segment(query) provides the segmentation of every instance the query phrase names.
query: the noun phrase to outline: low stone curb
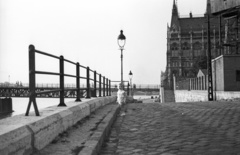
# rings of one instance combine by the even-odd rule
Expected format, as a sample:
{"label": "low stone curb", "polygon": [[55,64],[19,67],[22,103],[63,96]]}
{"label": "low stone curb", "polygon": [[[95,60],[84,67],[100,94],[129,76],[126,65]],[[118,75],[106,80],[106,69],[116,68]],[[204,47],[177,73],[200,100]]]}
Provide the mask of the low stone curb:
{"label": "low stone curb", "polygon": [[31,154],[36,151],[38,151],[42,149],[50,143],[61,133],[65,131],[72,126],[99,108],[105,105],[116,101],[116,96],[109,97],[99,98],[95,98],[91,99],[81,102],[77,102],[67,103],[68,107],[58,107],[54,106],[46,108],[40,111],[40,116],[36,116],[32,113],[30,113],[30,116],[18,115],[14,117],[10,117],[2,120],[0,120],[0,155],[17,154]]}
{"label": "low stone curb", "polygon": [[77,154],[80,155],[96,155],[98,154],[105,139],[106,139],[110,132],[112,124],[113,124],[116,117],[119,112],[120,108],[118,107],[114,109],[110,112],[97,127],[96,131],[93,134],[86,142],[84,145],[84,148]]}

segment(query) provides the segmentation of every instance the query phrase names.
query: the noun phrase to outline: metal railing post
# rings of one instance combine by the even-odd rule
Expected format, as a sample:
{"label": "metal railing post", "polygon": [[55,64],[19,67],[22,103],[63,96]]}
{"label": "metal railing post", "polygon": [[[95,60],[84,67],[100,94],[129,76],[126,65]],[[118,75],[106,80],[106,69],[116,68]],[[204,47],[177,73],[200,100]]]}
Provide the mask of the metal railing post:
{"label": "metal railing post", "polygon": [[109,96],[111,96],[111,80],[109,80]]}
{"label": "metal railing post", "polygon": [[64,89],[64,58],[61,54],[59,63],[60,65],[60,102],[58,106],[66,106],[66,104],[64,102],[64,92],[65,94]]}
{"label": "metal railing post", "polygon": [[97,74],[95,70],[94,73],[94,92],[92,97],[97,97],[96,92],[97,94],[96,83],[97,83],[96,74]]}
{"label": "metal railing post", "polygon": [[102,78],[100,73],[99,78],[99,97],[101,97],[101,84],[102,86],[101,80]]}
{"label": "metal railing post", "polygon": [[30,45],[29,48],[29,88],[30,94],[29,101],[26,113],[25,112],[25,116],[28,116],[29,115],[29,111],[31,106],[32,101],[33,103],[33,104],[36,116],[40,116],[36,102],[35,86],[36,86],[35,69],[35,47],[32,45]]}
{"label": "metal railing post", "polygon": [[76,68],[76,84],[77,92],[76,90],[77,96],[76,94],[77,97],[75,101],[81,101],[80,96],[80,66],[78,62],[77,61]]}
{"label": "metal railing post", "polygon": [[90,70],[88,66],[87,69],[87,76],[86,80],[87,90],[86,89],[87,93],[86,98],[91,98],[90,95],[90,73],[89,75]]}
{"label": "metal railing post", "polygon": [[108,96],[108,78],[106,78],[106,96]]}
{"label": "metal railing post", "polygon": [[105,97],[105,77],[103,75],[103,97]]}

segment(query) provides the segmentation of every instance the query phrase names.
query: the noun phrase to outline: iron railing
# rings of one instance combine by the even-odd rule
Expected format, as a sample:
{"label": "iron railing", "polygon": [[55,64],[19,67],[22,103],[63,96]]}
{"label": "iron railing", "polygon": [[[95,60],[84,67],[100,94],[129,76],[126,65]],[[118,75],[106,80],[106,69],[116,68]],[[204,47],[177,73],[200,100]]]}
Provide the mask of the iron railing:
{"label": "iron railing", "polygon": [[[88,67],[83,66],[78,63],[79,62],[76,63],[66,59],[61,55],[60,57],[47,53],[35,49],[34,45],[30,45],[29,48],[29,93],[30,91],[29,97],[29,101],[25,116],[28,116],[31,105],[33,103],[34,108],[36,116],[39,116],[39,113],[36,101],[36,98],[38,94],[46,94],[54,92],[59,92],[60,94],[60,102],[58,106],[67,106],[64,102],[64,92],[67,91],[76,91],[76,101],[81,101],[80,96],[80,91],[85,89],[86,93],[86,98],[91,98],[91,93],[93,97],[97,97],[97,83],[99,84],[98,91],[99,97],[101,97],[102,96],[102,92],[103,90],[103,98],[105,95],[105,91],[107,96],[111,96],[111,81],[95,71],[92,70]],[[36,53],[57,59],[59,60],[59,73],[54,72],[40,71],[35,70],[35,53]],[[36,74],[52,75],[59,76],[59,89],[48,90],[46,91],[36,92]],[[76,74],[74,75],[69,74],[65,74],[64,70],[64,66],[65,62],[69,63],[75,66],[76,68]],[[76,88],[65,88],[64,86],[65,82],[64,78],[66,77],[71,77],[76,79]],[[80,88],[80,79],[85,79],[86,81],[86,87],[84,88]],[[86,77],[82,77],[80,74],[80,68],[82,68],[86,70]],[[89,76],[91,71],[94,75],[93,79]],[[93,81],[93,88],[90,87],[90,81]],[[98,75],[98,79],[100,80],[97,80],[97,74]]]}

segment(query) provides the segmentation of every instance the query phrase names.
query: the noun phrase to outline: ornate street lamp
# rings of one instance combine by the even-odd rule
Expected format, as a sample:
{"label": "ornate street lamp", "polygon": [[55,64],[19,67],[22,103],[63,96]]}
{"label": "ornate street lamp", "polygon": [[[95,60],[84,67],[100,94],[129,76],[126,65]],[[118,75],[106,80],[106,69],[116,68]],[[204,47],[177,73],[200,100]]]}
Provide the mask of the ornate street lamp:
{"label": "ornate street lamp", "polygon": [[120,48],[121,51],[121,85],[123,85],[123,52],[122,52],[124,49],[125,44],[126,42],[126,38],[123,34],[123,29],[122,31],[121,29],[120,34],[118,37],[118,44]]}
{"label": "ornate street lamp", "polygon": [[132,89],[132,79],[133,75],[131,71],[131,69],[129,73],[130,85],[131,89],[130,90],[130,95],[133,96]]}

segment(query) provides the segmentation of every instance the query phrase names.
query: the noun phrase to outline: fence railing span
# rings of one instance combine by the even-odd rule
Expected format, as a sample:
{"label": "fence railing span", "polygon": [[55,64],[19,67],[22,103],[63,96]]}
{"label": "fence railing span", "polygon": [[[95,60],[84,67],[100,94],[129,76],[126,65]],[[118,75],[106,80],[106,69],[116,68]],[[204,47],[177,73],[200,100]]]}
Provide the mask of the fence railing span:
{"label": "fence railing span", "polygon": [[176,84],[176,89],[179,90],[207,90],[208,86],[208,75],[203,76],[194,78],[189,78],[181,81],[177,81]]}
{"label": "fence railing span", "polygon": [[[132,84],[134,88],[139,89],[159,89],[160,87],[160,85],[154,84]],[[28,88],[29,86],[29,84],[28,83],[24,83],[20,86],[17,85],[13,83],[9,84],[0,83],[0,88]],[[36,83],[36,88],[58,88],[60,87],[58,83]],[[64,83],[64,87],[67,88],[76,88],[76,83]],[[119,82],[121,81],[111,81],[111,88],[117,88]],[[127,88],[129,81],[123,81],[127,83],[124,84],[124,88]],[[81,83],[80,85],[82,88],[86,87],[86,84]],[[90,84],[91,88],[94,88],[94,84],[93,82]],[[99,85],[96,86],[97,90],[99,89]],[[97,73],[96,75],[98,79],[99,74]]]}
{"label": "fence railing span", "polygon": [[[35,48],[32,44],[29,47],[29,90],[30,92],[29,97],[29,101],[25,116],[28,116],[31,105],[33,103],[34,108],[36,116],[40,116],[37,105],[36,100],[37,95],[40,94],[46,94],[54,92],[59,92],[60,94],[60,102],[58,106],[66,106],[65,102],[64,101],[64,97],[65,91],[76,91],[76,101],[81,101],[80,96],[80,91],[86,91],[86,98],[97,97],[97,83],[99,84],[98,91],[99,89],[98,93],[99,97],[101,97],[103,92],[103,98],[105,95],[105,90],[107,95],[107,96],[111,96],[111,81],[95,71],[91,70],[89,67],[85,67],[79,64],[78,62],[76,63],[66,59],[62,56],[59,57],[54,55],[37,50]],[[38,71],[35,70],[35,53],[36,53],[57,59],[59,60],[59,73],[54,72]],[[38,92],[36,92],[36,74],[52,75],[59,76],[59,89],[50,90]],[[65,74],[64,70],[64,66],[65,62],[75,65],[76,69],[76,75]],[[65,82],[64,78],[66,77],[71,77],[76,79],[76,88],[68,88],[64,87]],[[80,79],[85,79],[86,81],[86,87],[84,88],[80,88]],[[80,74],[80,68],[82,68],[86,69],[86,77],[82,77]],[[94,75],[93,79],[89,76],[91,71]],[[90,83],[92,80],[94,84],[93,88],[91,88]],[[99,76],[97,81],[97,75]]]}

